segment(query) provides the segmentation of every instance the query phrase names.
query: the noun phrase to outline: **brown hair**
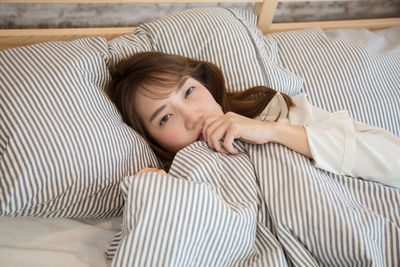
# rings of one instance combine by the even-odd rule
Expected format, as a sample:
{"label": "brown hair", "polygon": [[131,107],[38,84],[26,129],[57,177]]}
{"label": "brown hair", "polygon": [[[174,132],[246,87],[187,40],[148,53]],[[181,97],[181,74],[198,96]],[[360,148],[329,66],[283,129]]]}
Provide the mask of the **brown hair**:
{"label": "brown hair", "polygon": [[[147,132],[141,119],[135,111],[134,100],[136,93],[138,89],[151,93],[152,86],[162,87],[166,85],[170,88],[175,85],[185,76],[190,76],[203,84],[210,92],[218,104],[220,104],[224,113],[231,111],[247,117],[252,118],[260,114],[278,91],[265,86],[256,86],[241,92],[229,93],[227,92],[223,75],[221,70],[213,63],[191,59],[183,56],[167,54],[159,52],[140,52],[131,57],[121,61],[116,65],[111,68],[112,81],[107,93],[118,109],[121,113],[124,121],[143,137],[149,144],[163,163],[163,168],[168,170],[175,154],[166,150],[157,143]],[[282,94],[289,108],[295,105],[289,96]]]}

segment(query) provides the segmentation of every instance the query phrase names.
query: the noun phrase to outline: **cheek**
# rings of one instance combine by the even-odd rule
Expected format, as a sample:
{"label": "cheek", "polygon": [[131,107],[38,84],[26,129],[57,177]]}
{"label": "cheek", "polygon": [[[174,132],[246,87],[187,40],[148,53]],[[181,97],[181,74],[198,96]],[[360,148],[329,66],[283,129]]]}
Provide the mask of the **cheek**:
{"label": "cheek", "polygon": [[182,148],[182,142],[185,138],[184,133],[181,131],[163,131],[158,133],[152,136],[158,141],[158,143],[166,149],[174,152]]}
{"label": "cheek", "polygon": [[177,132],[168,132],[170,133],[161,134],[159,138],[160,142],[160,143],[167,144],[171,144],[175,143],[181,138],[179,133]]}

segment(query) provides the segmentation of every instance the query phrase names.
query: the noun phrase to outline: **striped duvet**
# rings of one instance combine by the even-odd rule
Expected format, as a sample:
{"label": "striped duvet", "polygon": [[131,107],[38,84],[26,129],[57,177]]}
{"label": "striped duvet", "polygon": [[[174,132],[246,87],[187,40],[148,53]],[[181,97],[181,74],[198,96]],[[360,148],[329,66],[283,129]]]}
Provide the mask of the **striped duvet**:
{"label": "striped duvet", "polygon": [[[244,13],[219,10],[215,11],[201,10],[189,11],[152,24],[143,25],[137,33],[106,42],[100,39],[84,39],[69,43],[52,43],[3,52],[3,79],[2,118],[11,113],[15,118],[2,123],[0,147],[2,157],[0,177],[1,214],[76,217],[98,217],[118,214],[123,202],[118,190],[119,180],[155,159],[137,135],[128,130],[101,91],[108,79],[107,64],[138,51],[154,50],[181,54],[218,63],[223,68],[230,89],[236,91],[261,82],[292,95],[302,88],[312,103],[330,111],[345,109],[357,120],[385,128],[396,135],[400,134],[400,64],[399,28],[374,33],[354,30],[326,32],[316,29],[268,35],[261,38]],[[399,266],[400,226],[399,190],[360,179],[334,175],[315,168],[307,158],[277,144],[251,145],[236,143],[242,153],[233,157],[211,151],[204,142],[198,142],[179,152],[168,176],[152,173],[126,177],[121,184],[125,204],[123,225],[107,253],[115,266]],[[218,24],[236,35],[207,31],[215,34],[199,43],[199,51],[187,51],[181,46],[175,47],[162,43],[197,29],[214,29],[204,26],[211,18],[218,19]],[[74,123],[74,127],[67,127],[62,116],[56,116],[62,109]],[[24,115],[42,114],[40,122],[50,126],[36,129],[35,118]],[[49,58],[46,48],[58,49],[60,58]],[[45,108],[35,105],[36,95],[47,96],[39,99],[48,102]],[[61,63],[63,70],[55,72],[61,79],[47,79]],[[182,44],[197,43],[197,38],[187,38]],[[27,58],[34,57],[45,64],[34,64]],[[49,161],[41,161],[41,155],[52,155]],[[70,128],[77,129],[78,136],[64,130]],[[15,88],[13,78],[24,83]],[[84,103],[73,110],[70,103]],[[220,50],[215,51],[214,43],[223,45]],[[215,13],[230,19],[219,20]],[[32,100],[29,106],[19,100]],[[54,121],[62,125],[53,130]],[[92,138],[81,138],[80,133],[84,133]],[[68,155],[57,161],[61,152]],[[38,65],[47,71],[35,71]],[[35,149],[23,150],[36,143]],[[26,126],[17,128],[24,119]],[[164,32],[162,26],[173,30]],[[11,67],[20,61],[25,63]],[[89,115],[96,119],[86,120]]]}
{"label": "striped duvet", "polygon": [[112,266],[339,266],[396,266],[400,264],[398,254],[400,250],[400,190],[357,178],[334,175],[315,168],[309,159],[278,144],[252,145],[236,142],[241,153],[237,155],[226,155],[212,151],[204,142],[197,142],[180,151],[174,161],[168,176],[155,173],[148,173],[125,178],[122,188],[126,202],[122,230],[107,253],[108,258],[113,258]]}
{"label": "striped duvet", "polygon": [[[309,159],[278,144],[252,145],[236,143],[243,153],[235,156],[229,156],[211,151],[204,142],[198,142],[178,152],[168,176],[150,173],[124,178],[122,189],[125,200],[124,219],[120,232],[105,255],[112,260],[112,266],[400,266],[400,190],[358,178],[335,175],[314,167]],[[263,37],[269,60],[290,70],[304,78],[303,91],[309,95],[311,103],[330,111],[347,109],[354,119],[370,124],[380,126],[399,136],[400,108],[400,68],[399,27],[373,33],[363,30],[324,31],[318,29],[272,34]]]}

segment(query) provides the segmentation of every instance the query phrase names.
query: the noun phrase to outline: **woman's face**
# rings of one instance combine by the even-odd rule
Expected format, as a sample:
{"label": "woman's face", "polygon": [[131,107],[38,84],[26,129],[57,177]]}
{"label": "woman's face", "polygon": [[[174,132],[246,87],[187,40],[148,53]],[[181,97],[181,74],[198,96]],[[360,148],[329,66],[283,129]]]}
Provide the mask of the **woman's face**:
{"label": "woman's face", "polygon": [[[178,84],[172,88],[158,88],[158,90],[164,90],[168,89],[172,92],[166,98],[160,99],[148,96],[138,91],[135,98],[135,107],[136,111],[142,120],[147,131],[159,144],[167,150],[174,153],[188,145],[199,140],[203,140],[201,135],[204,122],[205,119],[212,116],[218,116],[223,115],[222,110],[206,87],[196,80],[186,75]],[[157,92],[157,87],[150,88],[152,92]]]}

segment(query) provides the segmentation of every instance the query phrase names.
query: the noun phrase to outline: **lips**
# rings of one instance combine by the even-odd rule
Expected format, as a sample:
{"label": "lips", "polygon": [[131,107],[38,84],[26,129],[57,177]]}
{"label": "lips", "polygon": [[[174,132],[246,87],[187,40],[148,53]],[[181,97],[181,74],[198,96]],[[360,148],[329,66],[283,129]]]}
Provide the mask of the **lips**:
{"label": "lips", "polygon": [[197,139],[197,141],[204,141],[204,139],[201,131]]}

